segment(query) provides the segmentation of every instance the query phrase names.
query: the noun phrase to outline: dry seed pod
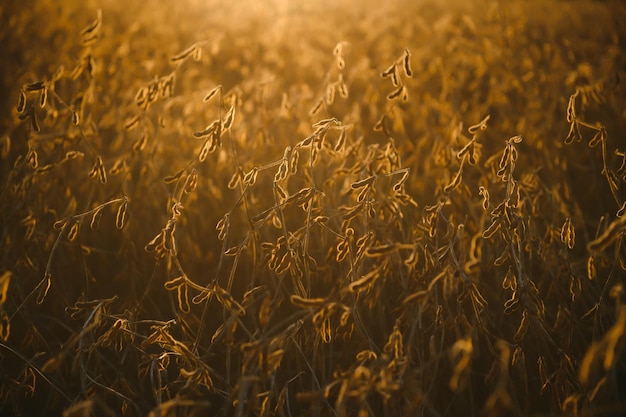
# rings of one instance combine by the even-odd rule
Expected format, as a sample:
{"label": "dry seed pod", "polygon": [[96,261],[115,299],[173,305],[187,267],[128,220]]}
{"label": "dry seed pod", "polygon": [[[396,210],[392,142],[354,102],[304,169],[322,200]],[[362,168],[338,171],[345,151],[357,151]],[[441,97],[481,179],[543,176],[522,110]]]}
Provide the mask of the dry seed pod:
{"label": "dry seed pod", "polygon": [[339,70],[343,70],[345,67],[345,61],[343,57],[339,56],[336,59],[336,63],[337,67]]}
{"label": "dry seed pod", "polygon": [[100,156],[99,157],[98,155],[96,165],[97,163],[97,172],[98,178],[101,184],[106,184],[107,182],[107,177],[105,168],[102,160]]}
{"label": "dry seed pod", "polygon": [[95,178],[98,174],[98,170],[97,161],[92,167],[92,168],[88,174],[88,177],[91,178]]}
{"label": "dry seed pod", "polygon": [[39,165],[38,160],[38,155],[36,151],[37,150],[32,149],[27,153],[26,160],[27,164],[33,169],[37,169]]}
{"label": "dry seed pod", "polygon": [[197,62],[201,61],[202,55],[202,49],[199,47],[197,47],[193,52],[193,59]]}
{"label": "dry seed pod", "polygon": [[343,128],[345,129],[341,129],[341,131],[337,141],[333,149],[336,153],[344,149],[347,135],[347,129]]}
{"label": "dry seed pod", "polygon": [[185,284],[185,276],[179,276],[175,278],[164,283],[164,288],[170,291],[174,290],[181,286]]}
{"label": "dry seed pod", "polygon": [[84,153],[79,151],[74,151],[74,150],[72,151],[68,151],[65,156],[66,161],[67,160],[71,160],[79,158],[84,156]]}
{"label": "dry seed pod", "polygon": [[363,187],[357,196],[357,202],[359,202],[359,203],[363,202],[370,193],[370,192],[372,189],[372,187],[370,186],[365,186],[367,187]]}
{"label": "dry seed pod", "polygon": [[244,175],[243,179],[243,183],[246,185],[252,186],[255,184],[258,174],[259,171],[258,167],[253,167],[249,172]]}
{"label": "dry seed pod", "polygon": [[479,159],[481,154],[480,153],[481,145],[479,144],[474,143],[474,144],[470,149],[468,157],[468,161],[471,166],[475,166]]}
{"label": "dry seed pod", "polygon": [[602,252],[616,240],[623,235],[626,230],[626,216],[623,216],[613,221],[601,235],[589,243],[587,246],[588,251],[594,253]]}
{"label": "dry seed pod", "polygon": [[570,144],[575,140],[580,140],[581,136],[578,130],[578,126],[576,122],[574,121],[570,123],[570,128],[568,134],[564,140],[565,145],[566,144]]}
{"label": "dry seed pod", "polygon": [[146,252],[152,252],[156,251],[160,248],[158,247],[163,247],[164,241],[164,231],[162,230],[159,234],[154,237],[144,248]]}
{"label": "dry seed pod", "polygon": [[0,313],[0,338],[3,342],[7,341],[10,335],[10,318],[7,313],[3,310],[1,310]]}
{"label": "dry seed pod", "polygon": [[335,86],[334,84],[330,84],[326,89],[325,94],[325,101],[327,105],[329,105],[333,104],[335,96]]}
{"label": "dry seed pod", "polygon": [[419,260],[419,253],[416,245],[413,250],[411,252],[408,258],[404,260],[404,265],[411,270],[413,267],[414,269]]}
{"label": "dry seed pod", "polygon": [[408,49],[405,49],[403,60],[403,65],[405,73],[408,77],[412,77],[413,73],[411,69],[410,62],[410,57],[411,57],[410,53]]}
{"label": "dry seed pod", "polygon": [[511,147],[510,146],[506,146],[503,152],[503,154],[500,160],[499,165],[500,170],[502,170],[506,168],[507,167],[509,163]]}
{"label": "dry seed pod", "polygon": [[139,108],[144,109],[147,107],[148,101],[148,90],[145,86],[141,86],[143,87],[140,87],[136,94],[134,98],[136,104]]}
{"label": "dry seed pod", "polygon": [[323,99],[319,99],[309,112],[309,115],[312,116],[318,113],[321,108],[324,101]]}
{"label": "dry seed pod", "polygon": [[210,144],[209,153],[211,153],[221,146],[220,129],[219,129],[209,138]]}
{"label": "dry seed pod", "polygon": [[216,93],[221,92],[223,86],[219,85],[215,87],[203,98],[203,102],[208,102]]}
{"label": "dry seed pod", "polygon": [[337,252],[336,258],[335,258],[337,262],[342,262],[346,257],[349,251],[349,245],[346,239],[342,239],[339,243],[336,248]]}
{"label": "dry seed pod", "polygon": [[589,256],[587,262],[587,278],[590,280],[595,280],[597,272],[596,273],[595,261],[593,256]]}
{"label": "dry seed pod", "polygon": [[365,252],[365,256],[373,258],[374,257],[378,257],[386,255],[390,253],[395,250],[397,246],[394,244],[387,244],[389,245],[384,245],[373,247],[368,248]]}
{"label": "dry seed pod", "polygon": [[487,122],[489,121],[490,117],[490,115],[486,115],[485,118],[478,123],[469,127],[467,131],[471,134],[476,134],[479,130],[483,131],[486,130],[487,126]]}
{"label": "dry seed pod", "polygon": [[336,57],[342,56],[344,42],[338,42],[335,46],[333,50],[333,55]]}
{"label": "dry seed pod", "polygon": [[375,181],[376,177],[377,176],[373,175],[371,176],[366,178],[355,182],[351,184],[351,188],[354,190],[364,187],[369,186]]}
{"label": "dry seed pod", "polygon": [[40,93],[40,101],[39,103],[41,108],[44,108],[47,102],[48,93],[48,89],[47,88],[43,88]]}
{"label": "dry seed pod", "polygon": [[351,208],[343,215],[342,220],[344,221],[348,221],[354,218],[355,217],[363,210],[364,206],[363,204],[359,204]]}
{"label": "dry seed pod", "polygon": [[374,236],[374,232],[370,232],[356,240],[357,251],[356,258],[360,258],[369,245]]}
{"label": "dry seed pod", "polygon": [[288,162],[284,160],[283,161],[279,166],[278,170],[274,176],[274,183],[277,183],[283,180],[287,177],[288,171]]}
{"label": "dry seed pod", "polygon": [[357,293],[363,291],[378,278],[379,274],[379,269],[374,269],[359,279],[349,284],[348,288],[351,293]]}
{"label": "dry seed pod", "polygon": [[405,90],[405,86],[403,85],[401,85],[399,86],[389,94],[387,95],[387,99],[390,100],[392,100],[400,96]]}
{"label": "dry seed pod", "polygon": [[40,175],[41,174],[43,174],[53,169],[55,165],[51,164],[47,164],[45,165],[40,167],[36,169],[36,173]]}
{"label": "dry seed pod", "polygon": [[224,253],[225,256],[233,256],[238,255],[242,248],[240,247],[242,246],[237,245],[226,250]]}
{"label": "dry seed pod", "polygon": [[502,287],[504,289],[510,289],[514,292],[517,288],[517,282],[515,274],[511,266],[510,265],[505,276],[503,280]]}
{"label": "dry seed pod", "polygon": [[264,223],[268,221],[271,217],[274,210],[274,208],[269,208],[271,209],[264,210],[258,214],[252,216],[252,223]]}
{"label": "dry seed pod", "polygon": [[488,239],[490,238],[497,232],[501,225],[501,223],[498,219],[494,219],[490,225],[482,234],[483,238]]}
{"label": "dry seed pod", "polygon": [[147,134],[143,134],[139,139],[135,141],[132,147],[132,150],[137,153],[141,152],[145,147],[148,141],[148,136]]}
{"label": "dry seed pod", "polygon": [[510,157],[510,161],[512,162],[516,162],[518,158],[518,151],[516,147],[515,146],[511,146]]}
{"label": "dry seed pod", "polygon": [[177,288],[176,293],[176,298],[178,302],[178,308],[184,313],[189,313],[190,308],[189,307],[189,290],[187,285],[182,285]]}
{"label": "dry seed pod", "polygon": [[129,119],[125,122],[124,126],[126,130],[132,130],[138,123],[140,119],[140,114],[138,114],[133,117]]}
{"label": "dry seed pod", "polygon": [[109,174],[115,176],[121,173],[123,169],[125,166],[125,160],[124,158],[120,158],[115,161],[113,165],[109,170]]}
{"label": "dry seed pod", "polygon": [[[171,209],[172,215],[171,219],[173,219],[173,220],[177,219],[182,215],[182,211],[185,207],[179,202],[177,202],[172,205]],[[166,227],[170,227],[170,223],[168,220],[168,226]]]}
{"label": "dry seed pod", "polygon": [[182,177],[182,176],[186,171],[185,169],[181,169],[176,173],[172,175],[164,177],[163,179],[164,183],[169,184],[175,182]]}
{"label": "dry seed pod", "polygon": [[295,149],[294,149],[291,155],[289,162],[289,170],[292,175],[296,175],[298,168],[299,156],[299,152]]}
{"label": "dry seed pod", "polygon": [[148,103],[150,103],[155,102],[159,95],[159,93],[158,78],[154,77],[156,78],[153,81],[148,84],[147,95],[147,99]]}
{"label": "dry seed pod", "polygon": [[349,91],[346,83],[342,81],[337,85],[337,86],[340,96],[345,99],[348,98],[349,94]]}
{"label": "dry seed pod", "polygon": [[84,59],[84,65],[90,77],[93,77],[96,72],[96,66],[95,61],[92,54],[88,54]]}
{"label": "dry seed pod", "polygon": [[45,84],[44,81],[38,81],[34,82],[28,83],[25,85],[25,90],[28,91],[37,91],[41,90],[45,88]]}
{"label": "dry seed pod", "polygon": [[375,360],[377,359],[377,355],[374,351],[368,350],[364,350],[357,353],[356,357],[357,361]]}
{"label": "dry seed pod", "polygon": [[74,111],[72,111],[72,123],[76,126],[78,126],[80,122],[80,118],[78,112]]}
{"label": "dry seed pod", "polygon": [[51,276],[50,272],[46,272],[44,278],[43,282],[43,286],[41,288],[37,297],[36,303],[38,304],[42,304],[50,288],[51,284]]}
{"label": "dry seed pod", "polygon": [[578,95],[578,91],[577,89],[576,93],[572,94],[569,99],[567,109],[567,116],[566,118],[568,123],[572,123],[574,122],[576,118],[575,103],[576,96]]}
{"label": "dry seed pod", "polygon": [[394,184],[392,188],[394,192],[399,192],[406,181],[408,179],[409,173],[408,169],[405,169],[399,181]]}
{"label": "dry seed pod", "polygon": [[[25,227],[24,239],[28,241],[32,238],[36,227],[37,221],[32,215],[28,215],[28,216],[20,221],[20,224]],[[2,291],[0,291],[0,307],[4,302],[2,299]],[[0,282],[2,281],[0,277]]]}
{"label": "dry seed pod", "polygon": [[396,63],[393,64],[380,74],[380,75],[382,78],[386,78],[390,76],[396,72]]}
{"label": "dry seed pod", "polygon": [[282,203],[288,196],[286,192],[278,183],[274,182],[274,189],[278,197],[279,202]]}
{"label": "dry seed pod", "polygon": [[92,43],[98,39],[100,29],[102,25],[102,11],[103,10],[99,9],[97,14],[97,18],[89,25],[81,31],[81,43],[84,45],[88,45]]}
{"label": "dry seed pod", "polygon": [[162,77],[159,81],[159,89],[161,94],[161,98],[172,97],[174,92],[175,80],[175,73],[173,73],[168,76]]}
{"label": "dry seed pod", "polygon": [[618,181],[620,180],[616,176],[613,170],[609,169],[610,170],[605,170],[606,178],[609,183],[611,189],[616,190],[619,188]]}
{"label": "dry seed pod", "polygon": [[316,128],[316,130],[313,136],[318,136],[315,134],[321,133],[323,132],[323,128],[326,128],[331,126],[332,125],[340,125],[340,122],[334,117],[330,117],[332,118],[328,118],[320,120],[312,125],[312,127]]}
{"label": "dry seed pod", "polygon": [[213,134],[217,131],[220,126],[220,124],[219,120],[215,120],[204,129],[205,130],[195,132],[193,133],[194,137],[199,138],[201,138],[209,136]]}
{"label": "dry seed pod", "polygon": [[218,223],[216,227],[216,230],[218,230],[218,240],[223,241],[226,236],[227,231],[230,224],[229,221],[229,216],[227,213]]}
{"label": "dry seed pod", "polygon": [[116,214],[116,227],[121,230],[124,227],[127,210],[128,202],[129,201],[125,199],[119,207]]}
{"label": "dry seed pod", "polygon": [[195,189],[197,185],[198,175],[196,170],[195,167],[187,177],[184,189],[184,192],[188,194],[195,190]]}
{"label": "dry seed pod", "polygon": [[242,175],[241,171],[239,168],[233,175],[226,186],[230,189],[235,189],[241,181]]}
{"label": "dry seed pod", "polygon": [[291,103],[290,103],[288,94],[285,92],[283,92],[280,108],[280,114],[281,118],[289,119],[291,116],[291,112],[292,108]]}
{"label": "dry seed pod", "polygon": [[595,147],[600,143],[605,141],[607,137],[607,135],[606,130],[604,126],[601,126],[599,130],[596,132],[594,136],[590,141],[588,145],[591,149]]}
{"label": "dry seed pod", "polygon": [[281,230],[283,229],[283,225],[282,221],[277,213],[274,212],[272,216],[271,214],[271,222],[273,227],[279,230]]}
{"label": "dry seed pod", "polygon": [[63,65],[60,65],[57,69],[53,75],[51,79],[51,82],[54,83],[64,77],[65,73],[65,69]]}
{"label": "dry seed pod", "polygon": [[103,210],[105,206],[101,205],[94,210],[90,223],[90,227],[92,230],[96,230],[99,226],[100,220],[101,219]]}
{"label": "dry seed pod", "polygon": [[296,148],[301,147],[306,147],[311,146],[316,138],[316,134],[312,134],[297,144]]}
{"label": "dry seed pod", "polygon": [[61,219],[54,222],[53,227],[56,230],[60,230],[64,228],[67,223],[68,220],[66,219]]}
{"label": "dry seed pod", "polygon": [[305,201],[309,201],[307,200],[312,196],[313,192],[313,188],[311,187],[305,187],[294,194],[290,196],[289,196],[285,202],[285,204],[289,204],[293,203],[296,204],[300,204]]}
{"label": "dry seed pod", "polygon": [[17,107],[17,112],[21,114],[22,113],[23,113],[26,107],[26,96],[24,91],[22,89],[20,92],[20,95]]}
{"label": "dry seed pod", "polygon": [[321,298],[304,298],[294,294],[290,296],[290,301],[294,306],[304,308],[319,308],[325,305],[327,299]]}
{"label": "dry seed pod", "polygon": [[222,124],[222,130],[227,130],[231,128],[234,121],[235,113],[235,107],[236,106],[232,105],[229,110],[224,117]]}
{"label": "dry seed pod", "polygon": [[194,44],[171,58],[171,61],[175,62],[176,61],[182,60],[186,58],[192,54],[198,48],[197,44]]}
{"label": "dry seed pod", "polygon": [[205,161],[212,148],[213,148],[211,139],[207,139],[204,143],[202,147],[198,156],[198,159],[201,163]]}
{"label": "dry seed pod", "polygon": [[528,329],[527,312],[528,311],[524,311],[522,314],[522,318],[519,326],[513,338],[514,342],[516,343],[520,343],[523,339]]}
{"label": "dry seed pod", "polygon": [[462,165],[460,169],[459,169],[450,183],[444,187],[444,192],[449,192],[457,188],[459,184],[460,184],[462,179],[463,168]]}
{"label": "dry seed pod", "polygon": [[573,226],[570,218],[567,218],[562,227],[560,237],[562,242],[566,244],[569,249],[573,249],[575,242],[575,235],[574,226]]}
{"label": "dry seed pod", "polygon": [[36,114],[33,109],[32,106],[26,114],[28,118],[29,118],[31,123],[31,127],[35,132],[39,133],[40,131],[40,127],[38,123]]}
{"label": "dry seed pod", "polygon": [[313,220],[315,223],[319,223],[324,224],[328,222],[329,221],[329,217],[328,216],[318,215],[320,216],[316,216]]}
{"label": "dry seed pod", "polygon": [[373,128],[374,131],[382,131],[385,129],[384,125],[386,121],[386,117],[387,117],[384,113],[378,120],[375,124]]}
{"label": "dry seed pod", "polygon": [[582,290],[581,285],[582,285],[580,279],[576,276],[572,276],[570,282],[569,290],[571,297],[571,302],[575,302],[576,298],[580,295]]}
{"label": "dry seed pod", "polygon": [[472,140],[469,142],[458,152],[457,153],[456,157],[460,160],[464,157],[463,156],[470,152],[472,147],[474,147],[475,142],[476,141]]}
{"label": "dry seed pod", "polygon": [[78,234],[79,230],[79,224],[78,222],[74,222],[71,227],[67,235],[67,239],[71,242],[74,241]]}
{"label": "dry seed pod", "polygon": [[[397,71],[394,71],[391,75],[391,80],[394,87],[398,87],[400,85]],[[394,69],[396,68],[395,66]]]}

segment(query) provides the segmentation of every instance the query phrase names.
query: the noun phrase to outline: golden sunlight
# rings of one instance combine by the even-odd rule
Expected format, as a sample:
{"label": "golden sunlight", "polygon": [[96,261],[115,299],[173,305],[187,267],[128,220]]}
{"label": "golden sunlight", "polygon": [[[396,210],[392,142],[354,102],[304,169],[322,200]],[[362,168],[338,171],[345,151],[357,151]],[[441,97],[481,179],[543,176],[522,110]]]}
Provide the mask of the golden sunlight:
{"label": "golden sunlight", "polygon": [[329,1],[305,0],[223,1],[211,0],[81,1],[27,0],[0,4],[0,357],[0,415],[60,416],[390,416],[624,416],[626,368],[626,183],[625,4],[619,0]]}

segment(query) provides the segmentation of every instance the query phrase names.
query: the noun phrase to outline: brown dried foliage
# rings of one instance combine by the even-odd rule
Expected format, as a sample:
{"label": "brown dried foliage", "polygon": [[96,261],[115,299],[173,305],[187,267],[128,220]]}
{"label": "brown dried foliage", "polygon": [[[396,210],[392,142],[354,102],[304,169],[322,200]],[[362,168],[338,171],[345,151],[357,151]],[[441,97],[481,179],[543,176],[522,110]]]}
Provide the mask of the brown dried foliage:
{"label": "brown dried foliage", "polygon": [[0,6],[0,15],[11,16],[0,33],[3,82],[11,104],[0,109],[0,415],[178,415],[265,416],[622,415],[626,409],[621,393],[625,377],[626,177],[624,66],[624,5],[617,2],[522,1],[461,3],[401,2],[345,4],[261,2],[189,3],[189,7],[159,8],[155,2],[95,5],[95,0],[59,9],[52,1],[29,1],[28,7]]}

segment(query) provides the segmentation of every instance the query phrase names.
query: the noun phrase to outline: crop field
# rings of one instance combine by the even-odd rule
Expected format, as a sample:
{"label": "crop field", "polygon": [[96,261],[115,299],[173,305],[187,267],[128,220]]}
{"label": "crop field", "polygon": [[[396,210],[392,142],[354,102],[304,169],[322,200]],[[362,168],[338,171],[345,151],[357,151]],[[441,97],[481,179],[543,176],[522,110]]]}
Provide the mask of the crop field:
{"label": "crop field", "polygon": [[505,0],[330,1],[326,0],[191,0],[101,1],[8,0],[0,4],[0,416],[261,416],[265,417],[526,416],[626,416],[626,5],[623,1]]}

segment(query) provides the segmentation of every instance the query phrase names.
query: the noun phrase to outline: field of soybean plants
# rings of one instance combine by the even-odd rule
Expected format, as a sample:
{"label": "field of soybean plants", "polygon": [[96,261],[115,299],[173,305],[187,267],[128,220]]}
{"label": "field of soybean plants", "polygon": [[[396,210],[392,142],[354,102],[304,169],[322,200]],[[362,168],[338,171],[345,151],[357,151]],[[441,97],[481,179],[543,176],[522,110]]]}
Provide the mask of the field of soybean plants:
{"label": "field of soybean plants", "polygon": [[626,26],[626,3],[616,0],[417,0],[413,1],[247,0],[78,1],[10,0],[0,4],[0,416],[218,416],[222,417],[571,416],[622,416],[626,414]]}

